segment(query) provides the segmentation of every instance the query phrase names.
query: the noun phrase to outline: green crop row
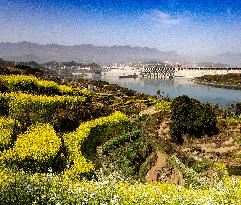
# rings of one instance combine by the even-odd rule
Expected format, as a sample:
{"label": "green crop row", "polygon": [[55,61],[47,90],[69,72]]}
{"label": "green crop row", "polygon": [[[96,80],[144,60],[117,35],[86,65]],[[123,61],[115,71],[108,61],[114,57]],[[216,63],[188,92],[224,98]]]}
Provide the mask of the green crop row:
{"label": "green crop row", "polygon": [[0,106],[1,114],[9,115],[11,117],[19,120],[22,124],[26,124],[38,122],[52,122],[59,117],[68,116],[71,111],[81,107],[81,104],[85,101],[85,97],[79,96],[57,96],[35,95],[18,92],[12,92],[10,93],[0,93]]}
{"label": "green crop row", "polygon": [[[111,115],[107,117],[102,117],[97,119],[82,123],[76,130],[76,131],[66,134],[63,137],[65,146],[66,146],[68,153],[69,157],[68,158],[68,164],[73,166],[71,166],[66,172],[67,175],[77,175],[94,170],[94,166],[92,162],[87,160],[86,159],[83,155],[84,147],[83,149],[83,145],[84,143],[87,147],[89,145],[88,140],[90,141],[91,146],[95,146],[99,138],[103,137],[106,126],[110,128],[122,123],[128,120],[127,116],[123,114],[120,112],[116,112]],[[93,137],[93,131],[95,131],[95,135]],[[93,150],[87,150],[90,152]],[[98,134],[96,132],[97,130]]]}

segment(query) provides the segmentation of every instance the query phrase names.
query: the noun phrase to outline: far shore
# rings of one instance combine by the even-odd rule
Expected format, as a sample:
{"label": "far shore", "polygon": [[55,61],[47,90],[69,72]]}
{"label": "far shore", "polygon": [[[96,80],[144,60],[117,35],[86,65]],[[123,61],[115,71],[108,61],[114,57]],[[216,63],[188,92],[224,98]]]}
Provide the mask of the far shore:
{"label": "far shore", "polygon": [[194,83],[206,85],[220,88],[224,88],[237,90],[241,90],[241,86],[239,85],[228,84],[218,83],[201,81],[194,78],[193,81]]}

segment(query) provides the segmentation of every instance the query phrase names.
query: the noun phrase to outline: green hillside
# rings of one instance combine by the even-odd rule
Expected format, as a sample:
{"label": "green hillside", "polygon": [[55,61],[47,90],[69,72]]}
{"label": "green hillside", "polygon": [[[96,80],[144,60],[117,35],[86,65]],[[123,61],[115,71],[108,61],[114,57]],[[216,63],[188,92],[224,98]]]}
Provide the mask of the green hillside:
{"label": "green hillside", "polygon": [[241,120],[238,105],[236,110],[223,110],[184,96],[177,97],[170,102],[164,99],[149,96],[108,83],[79,79],[58,79],[53,76],[45,75],[43,71],[34,72],[29,66],[28,70],[15,67],[1,67],[0,72],[0,200],[0,204],[196,204],[241,204],[241,182],[239,178],[241,167]]}

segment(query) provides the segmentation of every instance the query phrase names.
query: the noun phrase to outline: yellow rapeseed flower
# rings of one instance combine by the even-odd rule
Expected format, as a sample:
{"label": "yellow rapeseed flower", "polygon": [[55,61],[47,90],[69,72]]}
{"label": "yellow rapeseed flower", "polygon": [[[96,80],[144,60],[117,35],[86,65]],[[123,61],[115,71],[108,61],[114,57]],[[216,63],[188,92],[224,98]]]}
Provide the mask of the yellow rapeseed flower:
{"label": "yellow rapeseed flower", "polygon": [[60,148],[61,144],[61,139],[56,135],[55,131],[51,125],[47,124],[36,124],[38,125],[34,125],[30,126],[28,130],[24,133],[19,135],[14,145],[11,149],[4,151],[0,156],[0,160],[5,160],[3,161],[11,160],[15,161],[15,160],[20,162],[26,159],[32,159],[40,162],[44,162],[49,160],[56,156]]}

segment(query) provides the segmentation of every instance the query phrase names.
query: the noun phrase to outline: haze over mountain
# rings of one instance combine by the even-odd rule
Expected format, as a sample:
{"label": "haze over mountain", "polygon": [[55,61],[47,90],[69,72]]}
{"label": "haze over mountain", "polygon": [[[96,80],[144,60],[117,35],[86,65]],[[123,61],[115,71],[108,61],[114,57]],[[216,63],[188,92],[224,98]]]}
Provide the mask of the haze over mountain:
{"label": "haze over mountain", "polygon": [[157,49],[145,47],[118,46],[95,46],[91,44],[86,44],[70,46],[51,44],[43,45],[35,43],[26,42],[12,43],[0,43],[0,57],[6,60],[21,61],[35,61],[39,63],[43,63],[49,61],[66,61],[89,62],[94,62],[99,64],[103,64],[115,62],[126,62],[154,60],[175,60],[179,58],[178,54],[174,51],[164,52],[160,51]]}
{"label": "haze over mountain", "polygon": [[241,53],[223,53],[219,54],[215,56],[211,56],[207,57],[206,61],[207,60],[217,63],[221,63],[226,64],[233,66],[237,66],[240,67],[241,65]]}
{"label": "haze over mountain", "polygon": [[219,53],[215,55],[211,56],[212,55],[200,56],[182,56],[180,57],[181,61],[181,63],[188,63],[195,64],[198,66],[202,66],[204,67],[210,65],[221,67],[241,67],[241,53],[236,53],[227,52],[223,53]]}
{"label": "haze over mountain", "polygon": [[5,42],[0,43],[0,58],[5,60],[16,61],[35,61],[39,63],[42,63],[50,61],[73,61],[90,63],[94,62],[101,65],[116,62],[120,62],[127,63],[125,62],[152,61],[150,60],[159,61],[163,61],[168,60],[174,62],[178,61],[183,63],[204,62],[217,63],[226,64],[230,66],[241,66],[241,53],[223,53],[216,55],[212,56],[200,57],[185,57],[176,53],[175,51],[164,52],[154,48],[143,47],[121,46],[95,46],[91,44],[86,44],[70,46],[54,44],[48,44],[44,45],[40,44],[23,41],[18,43],[3,43]]}

